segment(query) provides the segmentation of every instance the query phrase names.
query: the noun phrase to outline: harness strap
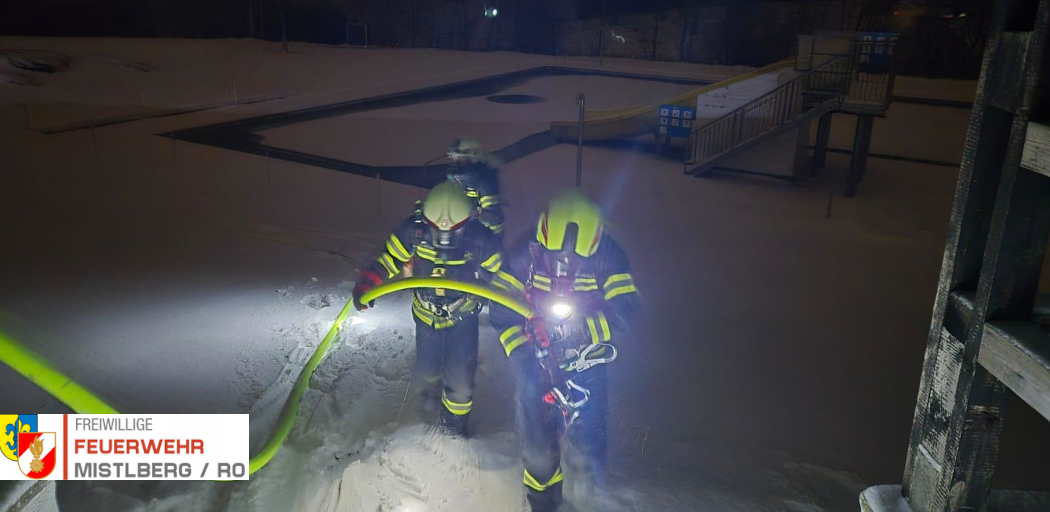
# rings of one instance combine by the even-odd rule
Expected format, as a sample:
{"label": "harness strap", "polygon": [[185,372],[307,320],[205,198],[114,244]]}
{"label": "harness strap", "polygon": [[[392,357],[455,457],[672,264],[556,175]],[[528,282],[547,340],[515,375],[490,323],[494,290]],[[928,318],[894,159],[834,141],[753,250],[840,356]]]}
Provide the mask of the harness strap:
{"label": "harness strap", "polygon": [[543,257],[542,248],[538,242],[531,242],[529,245],[530,261],[529,274],[526,284],[525,282],[526,290],[525,289],[527,295],[534,286],[534,282],[535,270],[538,265],[544,261]]}

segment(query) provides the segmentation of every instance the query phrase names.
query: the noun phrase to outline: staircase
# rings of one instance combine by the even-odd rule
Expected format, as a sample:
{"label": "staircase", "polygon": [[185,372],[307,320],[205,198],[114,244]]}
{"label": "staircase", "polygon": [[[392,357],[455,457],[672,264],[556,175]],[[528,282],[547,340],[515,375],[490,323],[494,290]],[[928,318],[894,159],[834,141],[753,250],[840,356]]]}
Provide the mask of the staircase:
{"label": "staircase", "polygon": [[717,167],[719,162],[762,142],[829,112],[839,110],[849,94],[851,84],[855,79],[855,69],[850,54],[833,57],[759,97],[694,130],[688,140],[686,148],[685,174],[696,176]]}

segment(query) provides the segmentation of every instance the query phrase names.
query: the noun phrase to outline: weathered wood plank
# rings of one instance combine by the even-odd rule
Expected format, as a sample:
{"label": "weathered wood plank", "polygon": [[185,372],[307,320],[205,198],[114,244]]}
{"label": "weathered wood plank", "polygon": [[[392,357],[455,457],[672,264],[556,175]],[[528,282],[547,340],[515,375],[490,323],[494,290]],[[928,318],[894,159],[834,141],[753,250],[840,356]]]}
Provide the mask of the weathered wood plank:
{"label": "weathered wood plank", "polygon": [[1050,493],[1046,492],[1032,491],[1004,490],[993,490],[990,497],[988,507],[988,512],[1037,512],[1050,510]]}
{"label": "weathered wood plank", "polygon": [[[1050,224],[1050,204],[1042,200],[1050,193],[1050,179],[1021,169],[1029,114],[1039,89],[1035,85],[1041,73],[1050,17],[1050,0],[997,3],[990,30],[963,157],[935,305],[902,490],[915,512],[955,512],[961,510],[989,511],[990,484],[998,456],[998,445],[1009,395],[1001,379],[979,363],[986,320],[1027,320],[1031,317],[1039,270]],[[1031,26],[1014,22],[1019,19],[1032,20]]]}
{"label": "weathered wood plank", "polygon": [[901,486],[891,485],[881,485],[870,487],[863,491],[860,497],[860,508],[861,512],[912,512],[912,509],[901,493]]}
{"label": "weathered wood plank", "polygon": [[1032,32],[1002,32],[998,41],[1000,53],[995,61],[988,77],[989,85],[993,88],[990,103],[998,108],[1011,112],[1017,110],[1024,83],[1018,79],[1025,76],[1026,61],[1029,57],[1029,43],[1032,39]]}
{"label": "weathered wood plank", "polygon": [[[1007,490],[992,490],[990,496],[986,512],[1044,512],[1050,509],[1050,493],[1042,492]],[[913,512],[913,508],[903,496],[899,485],[880,485],[871,487],[862,492],[860,499],[860,512]]]}
{"label": "weathered wood plank", "polygon": [[1042,122],[1029,122],[1022,157],[1022,167],[1041,174],[1050,177],[1050,125],[1043,123]]}
{"label": "weathered wood plank", "polygon": [[1024,321],[1002,321],[986,324],[978,362],[1016,394],[1046,418],[1050,420],[1050,335],[1037,324]]}

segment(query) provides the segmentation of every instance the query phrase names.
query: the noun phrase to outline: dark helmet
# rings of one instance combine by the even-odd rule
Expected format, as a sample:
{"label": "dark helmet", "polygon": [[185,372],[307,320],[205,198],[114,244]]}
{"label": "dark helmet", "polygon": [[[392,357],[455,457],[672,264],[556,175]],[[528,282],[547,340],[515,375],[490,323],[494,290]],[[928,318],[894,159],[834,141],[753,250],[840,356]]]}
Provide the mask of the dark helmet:
{"label": "dark helmet", "polygon": [[480,143],[475,139],[468,137],[463,137],[456,140],[452,146],[447,151],[446,156],[454,163],[476,163],[483,162],[485,158],[485,153]]}

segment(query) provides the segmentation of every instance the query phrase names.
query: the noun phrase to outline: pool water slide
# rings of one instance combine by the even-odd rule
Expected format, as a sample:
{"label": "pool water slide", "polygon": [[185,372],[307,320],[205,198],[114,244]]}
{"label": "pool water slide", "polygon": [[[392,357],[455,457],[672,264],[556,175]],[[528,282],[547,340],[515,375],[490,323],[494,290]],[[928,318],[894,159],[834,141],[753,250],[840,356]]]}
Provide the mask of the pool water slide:
{"label": "pool water slide", "polygon": [[[658,109],[661,104],[689,107],[698,107],[698,97],[711,96],[715,104],[710,112],[698,109],[694,130],[715,119],[730,109],[738,107],[776,87],[780,79],[793,71],[794,59],[782,61],[678,95],[660,103],[645,106],[615,109],[587,109],[584,114],[583,140],[589,142],[627,139],[655,133],[659,123]],[[576,142],[578,135],[578,121],[554,121],[550,123],[550,134],[560,142]]]}

